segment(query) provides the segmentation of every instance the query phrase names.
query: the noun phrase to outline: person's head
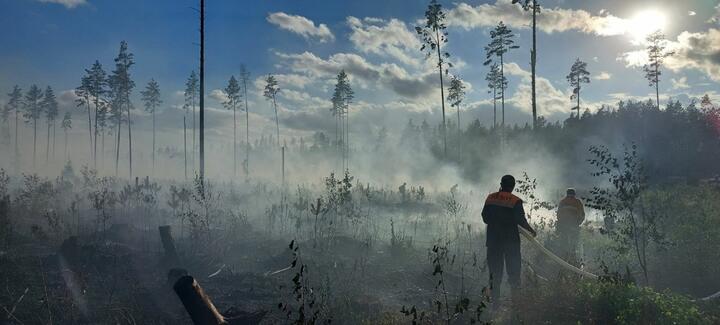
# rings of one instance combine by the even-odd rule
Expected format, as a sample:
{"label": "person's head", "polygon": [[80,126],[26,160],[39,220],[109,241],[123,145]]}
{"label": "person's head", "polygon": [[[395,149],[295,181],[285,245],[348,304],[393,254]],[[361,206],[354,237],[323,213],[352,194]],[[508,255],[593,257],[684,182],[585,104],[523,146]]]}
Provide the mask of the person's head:
{"label": "person's head", "polygon": [[574,197],[576,196],[576,192],[574,188],[568,188],[566,192],[566,195],[569,197]]}
{"label": "person's head", "polygon": [[501,178],[501,190],[504,191],[508,192],[512,192],[515,186],[515,178],[511,175],[506,175]]}

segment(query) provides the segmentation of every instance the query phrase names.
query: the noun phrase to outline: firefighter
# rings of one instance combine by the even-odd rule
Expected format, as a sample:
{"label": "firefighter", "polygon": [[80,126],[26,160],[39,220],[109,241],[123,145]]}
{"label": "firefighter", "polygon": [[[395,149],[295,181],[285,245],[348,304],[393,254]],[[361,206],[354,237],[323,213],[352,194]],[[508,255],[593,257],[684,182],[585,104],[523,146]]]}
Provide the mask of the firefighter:
{"label": "firefighter", "polygon": [[582,202],[576,198],[576,191],[572,188],[568,188],[566,192],[566,197],[562,199],[558,205],[557,214],[556,233],[560,246],[560,248],[563,252],[564,258],[568,259],[571,263],[577,261],[575,253],[578,243],[580,226],[583,222],[585,218],[584,208]]}
{"label": "firefighter", "polygon": [[496,300],[499,296],[499,289],[502,281],[504,266],[507,270],[508,281],[514,294],[520,286],[521,259],[519,234],[518,225],[526,229],[535,237],[536,233],[528,223],[524,212],[522,200],[511,193],[515,186],[515,178],[510,175],[506,175],[501,178],[500,191],[488,195],[482,211],[482,217],[487,226],[486,236],[487,260],[490,273],[490,284],[491,300]]}

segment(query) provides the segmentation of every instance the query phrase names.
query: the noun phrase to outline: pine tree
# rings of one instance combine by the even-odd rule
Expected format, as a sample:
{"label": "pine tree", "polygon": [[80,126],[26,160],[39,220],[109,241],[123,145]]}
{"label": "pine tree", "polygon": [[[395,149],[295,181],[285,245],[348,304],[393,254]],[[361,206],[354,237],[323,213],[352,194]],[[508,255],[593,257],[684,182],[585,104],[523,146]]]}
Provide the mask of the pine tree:
{"label": "pine tree", "polygon": [[162,103],[159,84],[153,79],[147,84],[145,91],[141,91],[142,99],[144,103],[145,107],[145,111],[151,113],[152,117],[152,130],[153,134],[152,141],[152,167],[154,172],[156,157],[156,110]]}
{"label": "pine tree", "polygon": [[29,89],[25,95],[24,106],[24,117],[26,123],[33,123],[33,170],[36,166],[36,159],[37,137],[37,124],[43,113],[43,107],[41,103],[43,96],[43,92],[38,86],[33,84]]}
{"label": "pine tree", "polygon": [[238,82],[232,75],[228,82],[227,86],[224,90],[227,100],[223,104],[226,109],[233,111],[233,163],[234,161],[233,175],[237,178],[237,126],[236,117],[237,107],[240,102],[241,96],[240,90],[241,92],[240,86]]}
{"label": "pine tree", "polygon": [[88,132],[90,144],[89,149],[89,153],[91,157],[93,154],[93,133],[91,111],[91,82],[90,78],[86,75],[81,78],[81,84],[74,91],[77,98],[76,101],[76,106],[82,109],[83,107],[87,111],[88,119]]}
{"label": "pine tree", "polygon": [[[128,131],[128,143],[129,165],[129,177],[132,178],[132,130],[131,109],[134,108],[131,101],[130,96],[135,84],[130,75],[130,68],[134,63],[134,55],[128,51],[127,41],[122,41],[120,47],[118,55],[114,60],[116,66],[111,75],[108,82],[115,96],[116,104],[121,106],[117,108],[123,110],[127,113],[126,120]],[[119,144],[119,136],[120,132],[118,127],[118,146]],[[117,161],[119,158],[119,151],[116,156]]]}
{"label": "pine tree", "polygon": [[93,164],[96,169],[97,167],[97,144],[99,117],[102,103],[107,92],[107,75],[99,61],[96,60],[90,69],[86,71],[88,82],[88,88],[87,90],[94,103],[94,113],[95,111],[94,126],[95,131],[93,134]]}
{"label": "pine tree", "polygon": [[243,166],[246,177],[246,181],[249,176],[249,153],[250,149],[249,134],[249,113],[248,96],[247,92],[248,88],[248,84],[250,81],[250,73],[246,69],[245,65],[241,63],[240,70],[240,79],[242,86],[244,96],[245,103],[244,108],[246,115],[246,149],[245,147],[246,157]]}
{"label": "pine tree", "polygon": [[537,15],[541,9],[537,0],[512,0],[512,4],[520,3],[525,11],[532,11],[532,34],[531,65],[531,93],[533,121],[533,128],[537,128],[538,116],[537,117],[536,94],[536,74],[537,52],[536,39],[537,23]]}
{"label": "pine tree", "polygon": [[337,77],[337,81],[331,101],[333,106],[331,110],[336,117],[336,134],[337,132],[337,122],[339,122],[342,135],[339,141],[336,139],[341,150],[341,153],[343,170],[349,169],[349,124],[348,120],[349,110],[349,105],[354,98],[354,92],[350,85],[348,77],[344,70],[341,70]]}
{"label": "pine tree", "polygon": [[58,103],[53,90],[49,85],[45,90],[44,97],[41,102],[42,109],[45,115],[47,122],[47,131],[46,154],[46,163],[50,162],[49,161],[50,153],[50,143],[51,129],[54,129],[56,119],[58,115]]}
{"label": "pine tree", "polygon": [[451,107],[455,107],[457,112],[457,123],[458,131],[460,131],[461,122],[460,119],[460,106],[463,101],[465,97],[465,86],[462,80],[458,76],[454,76],[451,78],[450,85],[448,91],[448,100],[451,104]]}
{"label": "pine tree", "polygon": [[570,99],[577,99],[577,104],[573,109],[577,109],[577,118],[580,119],[580,97],[581,85],[584,83],[590,83],[589,73],[587,70],[587,63],[582,61],[578,57],[571,68],[570,73],[566,77],[567,80],[572,88],[573,92]]}
{"label": "pine tree", "polygon": [[497,63],[493,63],[485,79],[488,83],[488,93],[492,93],[493,97],[493,128],[497,128],[497,100],[499,99],[498,94],[498,90],[507,88],[508,81],[501,73],[499,65]]}
{"label": "pine tree", "polygon": [[[501,21],[491,33],[491,42],[485,47],[486,55],[486,60],[483,65],[488,65],[493,62],[493,57],[499,58],[500,75],[500,79],[504,81],[504,55],[511,49],[515,49],[520,48],[514,44],[514,35],[510,29]],[[505,95],[505,87],[500,87],[500,93],[502,112],[501,126],[504,128],[505,124],[505,107],[504,103]]]}
{"label": "pine tree", "polygon": [[423,44],[420,50],[425,51],[428,58],[436,53],[437,57],[437,64],[440,80],[441,106],[442,110],[442,126],[444,149],[444,154],[447,155],[447,140],[446,129],[445,106],[443,75],[448,73],[448,68],[453,65],[445,60],[451,57],[449,53],[441,49],[442,45],[448,43],[448,34],[446,31],[446,13],[442,10],[442,6],[436,0],[432,0],[425,13],[425,17],[426,21],[425,26],[415,26],[417,34],[422,36]]}
{"label": "pine tree", "polygon": [[661,69],[665,59],[675,54],[675,51],[668,51],[664,34],[659,30],[647,36],[646,40],[649,44],[647,48],[648,60],[648,64],[644,65],[643,69],[645,73],[645,77],[649,82],[649,86],[655,87],[656,93],[656,103],[658,110],[660,109],[659,98],[659,84],[661,73]]}
{"label": "pine tree", "polygon": [[277,142],[278,148],[280,145],[280,140],[279,123],[277,107],[276,96],[280,89],[278,83],[276,79],[273,75],[269,74],[265,80],[266,84],[264,90],[264,95],[267,100],[271,101],[275,114],[276,125],[277,137]]}
{"label": "pine tree", "polygon": [[69,159],[68,152],[68,133],[71,128],[72,130],[72,116],[70,112],[69,111],[64,114],[64,115],[63,119],[61,123],[61,128],[63,129],[64,133],[64,141],[65,139],[64,151],[65,153],[64,158],[66,161]]}
{"label": "pine tree", "polygon": [[195,113],[198,97],[199,99],[199,80],[194,70],[193,70],[187,80],[185,86],[186,86],[184,94],[185,102],[183,107],[187,113],[190,109],[192,112],[192,135],[191,160],[194,169],[195,162],[196,138],[196,134],[195,130],[196,124]]}

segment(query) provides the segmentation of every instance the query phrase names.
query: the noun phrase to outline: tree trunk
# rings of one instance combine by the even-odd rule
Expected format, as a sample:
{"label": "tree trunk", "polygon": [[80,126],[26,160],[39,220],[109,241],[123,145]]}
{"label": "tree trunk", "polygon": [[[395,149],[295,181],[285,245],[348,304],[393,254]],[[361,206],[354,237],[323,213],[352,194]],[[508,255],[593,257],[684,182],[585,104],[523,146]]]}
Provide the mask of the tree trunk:
{"label": "tree trunk", "polygon": [[184,173],[185,179],[187,182],[188,177],[187,172],[187,134],[186,120],[186,116],[183,116],[183,126],[184,146]]}
{"label": "tree trunk", "polygon": [[234,177],[237,177],[237,135],[236,112],[236,108],[234,104],[233,105],[233,160],[234,166],[233,170],[234,174],[233,173]]}
{"label": "tree trunk", "polygon": [[91,109],[89,99],[90,98],[86,98],[87,105],[88,121],[88,128],[90,144],[90,153],[91,157],[93,153],[93,145],[92,130],[91,113]]}
{"label": "tree trunk", "polygon": [[117,138],[116,151],[115,170],[115,174],[116,178],[118,176],[119,168],[119,153],[120,149],[121,121],[121,116],[122,115],[118,116],[117,129]]}
{"label": "tree trunk", "polygon": [[205,0],[200,0],[201,7],[200,22],[200,44],[200,105],[200,119],[199,123],[200,131],[200,178],[204,183],[205,171],[205,156],[204,133],[204,122],[205,112],[204,101],[205,79],[205,50],[204,46],[205,34],[204,26],[205,22]]}
{"label": "tree trunk", "polygon": [[445,111],[444,94],[444,90],[442,68],[442,62],[440,46],[439,32],[436,29],[436,37],[437,47],[436,45],[438,60],[438,66],[440,81],[441,98],[442,116],[442,125],[444,149],[444,155],[447,156],[447,145],[446,128]]}
{"label": "tree trunk", "polygon": [[68,154],[68,133],[66,128],[64,134],[65,138],[65,142],[64,146],[65,158],[66,162],[69,159]]}
{"label": "tree trunk", "polygon": [[156,158],[156,128],[155,109],[153,106],[152,117],[152,127],[153,131],[152,150],[152,166],[153,174],[154,174]]}
{"label": "tree trunk", "polygon": [[54,122],[53,120],[52,131],[53,129],[52,134],[53,143],[52,148],[52,156],[54,160],[55,158],[56,138],[56,127]]}
{"label": "tree trunk", "polygon": [[536,95],[536,57],[537,53],[536,40],[536,27],[537,1],[533,0],[532,7],[532,40],[531,63],[531,77],[532,99],[533,126],[533,129],[537,127],[537,118]]}
{"label": "tree trunk", "polygon": [[660,110],[659,97],[659,77],[658,65],[660,64],[656,64],[655,67],[655,77],[656,95],[656,99],[657,109]]}
{"label": "tree trunk", "polygon": [[277,143],[278,147],[280,146],[280,142],[279,123],[278,114],[276,100],[275,96],[273,94],[273,104],[276,120],[276,125],[277,139]]}
{"label": "tree trunk", "polygon": [[246,122],[246,145],[245,152],[246,150],[245,168],[246,180],[249,176],[249,153],[250,149],[249,142],[249,108],[247,98],[247,85],[245,79],[243,82],[244,96],[245,100]]}
{"label": "tree trunk", "polygon": [[184,276],[177,280],[173,287],[175,291],[192,320],[194,324],[203,325],[212,325],[227,324],[223,316],[218,312],[216,308],[195,279],[191,276]]}
{"label": "tree trunk", "polygon": [[[131,118],[130,111],[131,107],[129,101],[127,104],[127,117],[128,135],[129,157],[129,176],[131,179],[133,175],[132,170],[132,143],[131,122]],[[129,99],[129,94],[127,94],[127,98]]]}
{"label": "tree trunk", "polygon": [[46,148],[46,164],[49,163],[50,144],[50,137],[51,125],[48,121],[47,129],[47,133]]}
{"label": "tree trunk", "polygon": [[497,107],[496,103],[497,95],[496,87],[493,87],[493,128],[494,130],[497,126]]}
{"label": "tree trunk", "polygon": [[501,126],[504,130],[505,124],[505,119],[504,92],[505,88],[504,81],[504,66],[503,55],[500,55],[501,67],[501,75],[500,80],[501,80],[500,84],[501,90],[501,103],[502,113]]}
{"label": "tree trunk", "polygon": [[97,168],[97,146],[98,126],[98,122],[99,100],[99,95],[95,95],[95,113],[94,124],[95,130],[94,134],[93,161],[93,165],[96,170]]}
{"label": "tree trunk", "polygon": [[37,119],[34,119],[34,125],[33,130],[34,128],[33,147],[33,168],[35,172],[36,164],[36,152],[37,134]]}

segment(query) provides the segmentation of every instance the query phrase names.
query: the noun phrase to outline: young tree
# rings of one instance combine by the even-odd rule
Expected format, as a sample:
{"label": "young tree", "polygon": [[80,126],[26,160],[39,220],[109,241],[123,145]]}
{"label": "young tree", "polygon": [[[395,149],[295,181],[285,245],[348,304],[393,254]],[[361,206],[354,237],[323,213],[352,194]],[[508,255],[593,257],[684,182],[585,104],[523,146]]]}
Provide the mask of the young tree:
{"label": "young tree", "polygon": [[449,67],[453,67],[451,63],[445,60],[451,56],[448,52],[443,52],[441,46],[448,42],[448,34],[446,31],[446,13],[442,10],[442,6],[436,0],[432,0],[425,14],[426,21],[425,26],[415,26],[417,34],[421,35],[423,39],[423,44],[420,50],[425,51],[428,58],[436,53],[437,57],[437,64],[440,80],[442,119],[443,117],[442,127],[444,146],[444,154],[447,155],[447,141],[446,130],[445,107],[443,76],[443,72],[447,75]]}
{"label": "young tree", "polygon": [[44,97],[41,102],[42,110],[44,111],[47,122],[47,131],[46,154],[46,163],[49,162],[50,146],[50,140],[51,128],[54,132],[55,124],[55,120],[58,115],[58,103],[56,97],[52,88],[49,86],[45,89]]}
{"label": "young tree", "polygon": [[280,89],[278,83],[276,79],[273,75],[269,74],[266,79],[266,84],[264,90],[264,95],[267,100],[271,101],[274,109],[276,120],[277,140],[277,144],[279,148],[280,143],[279,122],[277,109],[276,96]]}
{"label": "young tree", "polygon": [[81,84],[74,91],[77,97],[76,102],[76,106],[81,109],[84,107],[87,112],[88,116],[88,132],[90,144],[89,151],[91,157],[93,153],[92,119],[91,108],[91,82],[90,78],[86,75],[81,78]]}
{"label": "young tree", "polygon": [[41,103],[43,96],[43,92],[38,86],[33,84],[29,89],[25,95],[24,106],[24,115],[26,123],[33,123],[33,168],[36,168],[36,158],[37,136],[37,123],[41,116],[43,111],[43,107]]}
{"label": "young tree", "polygon": [[61,128],[63,129],[64,133],[64,149],[65,155],[64,155],[66,162],[69,158],[68,153],[68,134],[70,129],[72,129],[72,116],[70,112],[69,111],[64,114],[64,115],[63,119],[61,123]]}
{"label": "young tree", "polygon": [[152,129],[153,133],[152,142],[152,164],[153,172],[155,167],[156,153],[156,126],[156,114],[157,107],[162,104],[163,101],[161,100],[159,84],[153,79],[147,84],[145,91],[141,91],[142,99],[144,103],[146,112],[152,113]]}
{"label": "young tree", "polygon": [[[128,51],[128,46],[126,41],[122,41],[120,45],[118,56],[114,59],[116,67],[109,79],[109,85],[114,91],[119,109],[124,109],[127,114],[126,119],[128,130],[129,176],[132,179],[132,136],[131,127],[132,123],[130,110],[134,108],[131,101],[130,96],[135,84],[130,75],[130,68],[134,63],[134,55]],[[115,159],[120,159],[117,155]],[[120,133],[118,127],[118,134]]]}
{"label": "young tree", "polygon": [[240,86],[238,82],[232,75],[228,82],[227,86],[224,90],[225,94],[227,97],[227,101],[222,102],[226,109],[233,111],[233,163],[234,161],[233,175],[237,178],[237,127],[236,118],[237,106],[241,99]]}
{"label": "young tree", "polygon": [[199,95],[199,80],[194,70],[193,70],[187,80],[185,86],[186,86],[184,94],[185,102],[183,107],[187,113],[191,108],[192,112],[192,148],[191,160],[194,167],[195,161],[195,153],[196,143],[195,141],[196,137],[195,128],[196,124],[195,115],[196,105]]}
{"label": "young tree", "polygon": [[666,57],[670,57],[676,53],[673,51],[668,51],[665,39],[665,35],[659,30],[647,36],[648,48],[647,46],[648,62],[649,63],[644,65],[643,69],[645,73],[645,77],[649,82],[649,86],[653,87],[654,85],[656,92],[656,104],[658,109],[660,108],[659,99],[659,84],[662,66]]}
{"label": "young tree", "polygon": [[[485,47],[486,55],[486,60],[483,65],[488,65],[493,62],[493,57],[499,58],[500,76],[500,80],[504,80],[504,54],[508,52],[511,49],[515,49],[520,48],[514,44],[514,35],[510,29],[501,21],[490,34],[491,38],[491,42]],[[501,125],[504,129],[505,123],[505,108],[504,104],[505,94],[505,87],[500,87],[500,93],[502,113]]]}
{"label": "young tree", "polygon": [[572,88],[573,92],[571,96],[571,100],[576,98],[577,102],[576,107],[573,108],[577,110],[577,118],[580,119],[580,98],[581,84],[586,83],[590,83],[589,73],[587,70],[587,63],[582,61],[578,57],[571,68],[570,73],[566,77],[567,80]]}
{"label": "young tree", "polygon": [[[342,159],[343,165],[342,163],[343,170],[348,169],[349,147],[349,125],[348,121],[349,105],[354,98],[354,92],[350,85],[348,77],[344,70],[341,70],[337,77],[337,81],[331,101],[333,105],[332,107],[333,115],[335,114],[341,126],[340,128],[342,135],[338,143],[340,146]],[[336,132],[337,130],[337,121],[336,123]]]}
{"label": "young tree", "polygon": [[250,73],[246,69],[245,65],[241,63],[240,70],[240,79],[242,86],[244,97],[245,103],[244,108],[246,115],[246,146],[245,150],[246,156],[245,160],[243,164],[246,177],[249,177],[249,153],[250,149],[249,136],[249,110],[247,90],[248,90],[248,84],[250,80]]}
{"label": "young tree", "polygon": [[497,127],[497,107],[498,91],[501,89],[506,89],[508,84],[507,80],[501,73],[499,65],[497,63],[493,63],[485,79],[488,83],[489,88],[488,93],[493,93],[493,128]]}
{"label": "young tree", "polygon": [[537,56],[536,27],[537,15],[540,11],[540,6],[537,0],[512,0],[513,4],[519,3],[525,11],[532,11],[532,34],[531,65],[531,93],[533,120],[533,128],[535,129],[537,126],[536,92],[536,68]]}
{"label": "young tree", "polygon": [[107,92],[107,75],[97,59],[90,69],[86,71],[88,80],[87,91],[93,100],[95,113],[94,124],[95,131],[93,134],[93,163],[95,168],[97,168],[97,142],[99,118],[101,107],[104,100],[103,97]]}
{"label": "young tree", "polygon": [[19,118],[20,112],[23,106],[23,97],[22,90],[19,86],[15,85],[13,88],[12,92],[8,93],[8,101],[5,106],[4,112],[9,115],[11,111],[15,113],[15,132],[14,136],[15,148],[16,157],[19,153],[18,142],[18,134]]}
{"label": "young tree", "polygon": [[457,115],[457,119],[458,133],[460,130],[460,106],[465,97],[465,86],[462,80],[457,76],[453,76],[450,82],[450,86],[448,90],[448,101],[450,101],[452,107],[456,108]]}

